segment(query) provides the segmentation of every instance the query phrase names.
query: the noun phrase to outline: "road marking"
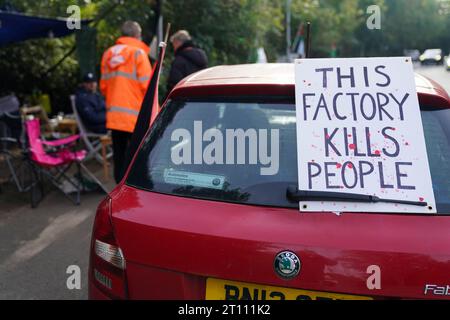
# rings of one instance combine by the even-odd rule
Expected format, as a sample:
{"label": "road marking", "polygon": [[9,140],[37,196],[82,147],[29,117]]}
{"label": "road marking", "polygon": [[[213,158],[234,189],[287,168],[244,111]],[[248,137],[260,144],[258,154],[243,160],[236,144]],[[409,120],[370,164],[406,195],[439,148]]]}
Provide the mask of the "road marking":
{"label": "road marking", "polygon": [[41,252],[49,246],[68,230],[74,228],[91,216],[92,210],[87,209],[79,211],[78,210],[73,210],[54,219],[50,223],[35,239],[24,242],[15,252],[6,259],[4,263],[0,265],[0,269],[12,269],[18,264],[22,263],[32,258]]}

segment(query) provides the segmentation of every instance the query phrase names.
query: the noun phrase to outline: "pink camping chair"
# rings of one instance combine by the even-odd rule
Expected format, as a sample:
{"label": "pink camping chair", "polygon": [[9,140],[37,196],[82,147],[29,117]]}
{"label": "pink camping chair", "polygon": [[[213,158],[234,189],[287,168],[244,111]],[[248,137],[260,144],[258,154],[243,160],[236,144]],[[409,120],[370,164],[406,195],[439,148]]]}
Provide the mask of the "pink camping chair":
{"label": "pink camping chair", "polygon": [[[29,145],[30,160],[40,169],[39,172],[47,177],[54,186],[64,193],[64,195],[77,205],[80,203],[80,194],[83,189],[83,182],[82,169],[106,192],[105,188],[91,172],[86,168],[82,162],[85,158],[87,153],[86,150],[75,151],[72,149],[80,135],[74,135],[58,140],[46,141],[41,139],[41,135],[39,119],[32,119],[25,122]],[[61,187],[64,180],[74,187],[77,192],[74,199]],[[73,164],[76,164],[77,170],[76,175],[78,179],[71,178],[67,173]],[[45,147],[55,149],[51,152],[45,150]]]}

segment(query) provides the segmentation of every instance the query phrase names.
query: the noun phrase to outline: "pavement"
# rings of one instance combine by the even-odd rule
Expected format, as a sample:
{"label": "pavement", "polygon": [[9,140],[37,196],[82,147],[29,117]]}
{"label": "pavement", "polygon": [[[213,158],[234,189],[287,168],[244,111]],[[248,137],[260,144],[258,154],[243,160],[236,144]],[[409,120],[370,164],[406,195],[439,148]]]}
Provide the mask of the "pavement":
{"label": "pavement", "polygon": [[[87,299],[87,281],[88,257],[91,233],[96,207],[104,196],[101,192],[94,192],[83,195],[81,205],[75,206],[55,190],[48,193],[37,209],[31,209],[28,203],[28,195],[19,194],[12,189],[3,187],[0,197],[0,299]],[[422,67],[416,64],[416,71],[440,83],[450,94],[450,73],[441,66],[432,66]],[[66,283],[69,276],[66,272],[68,267],[74,265],[79,266],[81,273],[81,289],[68,289]],[[94,163],[90,163],[91,170],[101,177],[101,167]],[[111,190],[114,184],[111,180],[107,186]]]}
{"label": "pavement", "polygon": [[[91,232],[97,204],[106,196],[103,192],[95,191],[81,195],[81,205],[76,206],[66,198],[58,191],[47,185],[46,196],[36,209],[30,209],[28,194],[19,194],[11,187],[3,185],[0,199],[0,299],[87,299],[87,280]],[[67,286],[67,280],[73,273],[66,273],[68,266],[79,266],[81,273],[81,288],[69,290]],[[90,163],[89,167],[100,179],[102,171],[99,165]],[[106,185],[110,191],[114,185],[111,181]]]}

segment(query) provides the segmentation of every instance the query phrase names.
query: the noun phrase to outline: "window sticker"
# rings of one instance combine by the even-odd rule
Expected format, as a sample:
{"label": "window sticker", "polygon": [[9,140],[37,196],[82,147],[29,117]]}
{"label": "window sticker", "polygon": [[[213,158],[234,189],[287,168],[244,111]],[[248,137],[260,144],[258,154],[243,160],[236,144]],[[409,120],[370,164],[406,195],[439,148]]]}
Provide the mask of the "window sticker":
{"label": "window sticker", "polygon": [[223,189],[224,184],[225,180],[225,176],[207,174],[191,172],[182,171],[171,169],[164,169],[164,179],[165,183],[167,183],[184,186],[190,186],[206,188],[219,189],[217,190]]}

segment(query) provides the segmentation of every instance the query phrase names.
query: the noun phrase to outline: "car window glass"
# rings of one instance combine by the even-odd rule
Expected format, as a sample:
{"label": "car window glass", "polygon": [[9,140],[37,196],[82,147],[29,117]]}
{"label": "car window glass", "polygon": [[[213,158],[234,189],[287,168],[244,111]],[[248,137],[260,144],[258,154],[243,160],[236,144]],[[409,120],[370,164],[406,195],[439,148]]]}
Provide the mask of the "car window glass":
{"label": "car window glass", "polygon": [[[179,101],[170,101],[158,117],[136,158],[127,180],[127,184],[146,190],[189,197],[267,206],[298,208],[298,204],[290,202],[286,198],[286,189],[289,184],[298,184],[297,176],[296,125],[295,104],[291,101],[270,102],[238,101]],[[201,123],[201,130],[203,134],[209,129],[216,129],[221,132],[238,128],[246,131],[250,129],[257,133],[268,128],[267,135],[272,130],[279,131],[279,158],[277,174],[261,175],[261,167],[265,167],[258,158],[257,164],[251,163],[249,156],[250,146],[246,144],[245,162],[237,165],[237,143],[232,150],[225,150],[218,158],[222,159],[222,163],[207,163],[203,159],[194,159],[194,151],[196,140],[194,123]],[[424,109],[422,117],[433,184],[438,212],[450,214],[450,140],[450,110],[434,110]],[[188,163],[174,164],[173,153],[187,144],[191,146]],[[189,139],[173,140],[174,131],[181,128],[189,135]],[[227,155],[230,151],[234,153],[234,165],[227,164]],[[202,141],[203,149],[210,142]],[[269,145],[268,151],[270,155],[270,139],[266,139]]]}

